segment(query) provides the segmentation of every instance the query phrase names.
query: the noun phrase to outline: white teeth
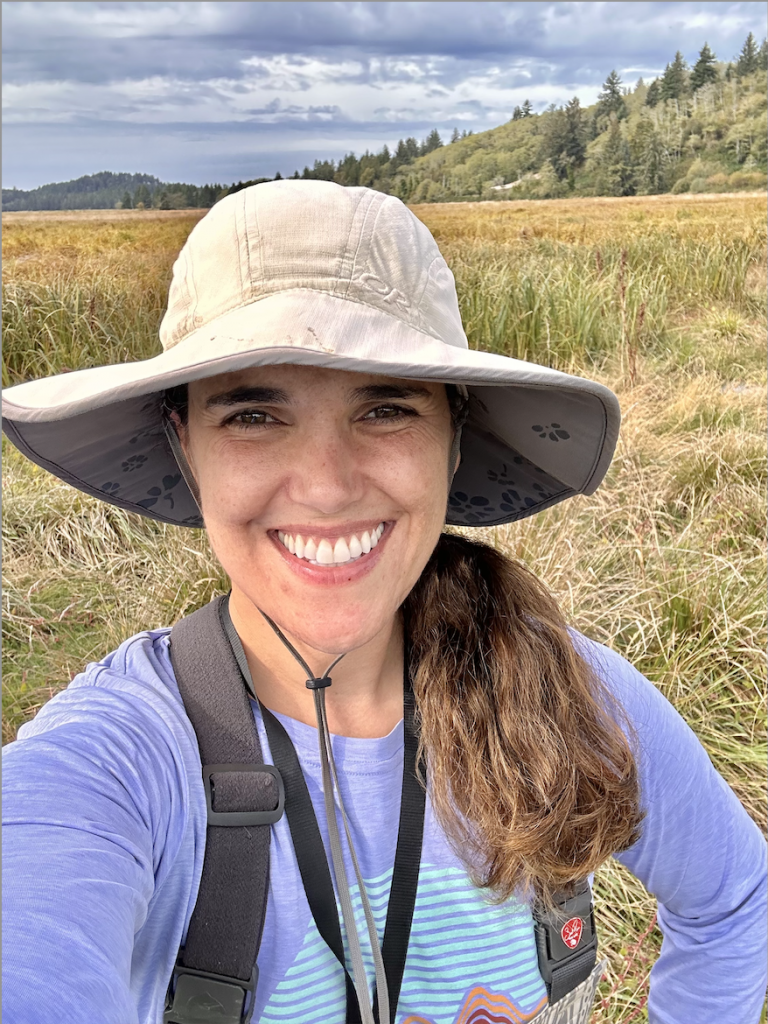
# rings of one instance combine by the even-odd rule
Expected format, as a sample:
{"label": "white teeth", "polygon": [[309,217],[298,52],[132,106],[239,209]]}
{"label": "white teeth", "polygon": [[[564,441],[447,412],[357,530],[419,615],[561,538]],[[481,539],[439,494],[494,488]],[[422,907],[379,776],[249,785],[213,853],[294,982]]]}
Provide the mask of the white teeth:
{"label": "white teeth", "polygon": [[317,562],[322,565],[329,565],[334,563],[334,552],[328,540],[324,538],[318,543],[316,558]]}
{"label": "white teeth", "polygon": [[339,538],[336,543],[333,550],[333,561],[336,563],[343,563],[349,561],[350,557],[350,550],[344,538]]}
{"label": "white teeth", "polygon": [[297,557],[318,565],[344,565],[368,553],[377,546],[385,528],[385,523],[380,523],[376,528],[364,532],[360,538],[354,533],[349,538],[339,537],[333,545],[326,537],[316,543],[311,537],[305,540],[301,534],[294,536],[283,531],[278,531],[278,538],[286,549]]}

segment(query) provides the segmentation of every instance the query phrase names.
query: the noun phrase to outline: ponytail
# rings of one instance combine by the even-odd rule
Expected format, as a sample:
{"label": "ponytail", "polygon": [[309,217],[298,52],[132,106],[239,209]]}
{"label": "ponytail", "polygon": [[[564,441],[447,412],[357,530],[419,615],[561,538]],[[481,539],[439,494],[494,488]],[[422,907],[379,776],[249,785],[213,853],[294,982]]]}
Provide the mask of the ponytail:
{"label": "ponytail", "polygon": [[603,684],[576,650],[556,601],[532,573],[491,547],[444,533],[404,607],[412,681],[421,728],[421,744],[427,758],[431,801],[441,824],[477,883],[502,901],[519,888],[534,888],[543,900],[594,870],[611,854],[627,848],[638,838],[641,819],[637,766],[622,727],[623,714]]}

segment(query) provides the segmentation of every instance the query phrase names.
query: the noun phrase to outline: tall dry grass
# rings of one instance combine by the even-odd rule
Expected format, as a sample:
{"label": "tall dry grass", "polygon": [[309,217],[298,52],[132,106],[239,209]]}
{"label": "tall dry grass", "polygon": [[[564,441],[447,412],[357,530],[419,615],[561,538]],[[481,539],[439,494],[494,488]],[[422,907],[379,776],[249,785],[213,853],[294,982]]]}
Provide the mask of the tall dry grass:
{"label": "tall dry grass", "polygon": [[[519,558],[551,586],[575,627],[618,650],[659,686],[696,731],[717,767],[761,826],[765,826],[765,297],[765,201],[753,198],[660,199],[656,200],[592,200],[416,208],[436,236],[455,273],[471,343],[592,375],[617,390],[624,417],[617,453],[603,487],[591,498],[577,498],[521,523],[482,532],[488,541]],[[95,501],[46,475],[6,446],[4,464],[4,740],[82,667],[142,628],[169,624],[228,585],[201,531],[165,527]],[[4,382],[63,368],[152,355],[173,259],[194,218],[98,218],[11,219],[5,230]],[[596,891],[601,944],[611,963],[594,1020],[600,1024],[646,1020],[647,977],[660,944],[653,899],[621,866],[610,862],[598,875]]]}

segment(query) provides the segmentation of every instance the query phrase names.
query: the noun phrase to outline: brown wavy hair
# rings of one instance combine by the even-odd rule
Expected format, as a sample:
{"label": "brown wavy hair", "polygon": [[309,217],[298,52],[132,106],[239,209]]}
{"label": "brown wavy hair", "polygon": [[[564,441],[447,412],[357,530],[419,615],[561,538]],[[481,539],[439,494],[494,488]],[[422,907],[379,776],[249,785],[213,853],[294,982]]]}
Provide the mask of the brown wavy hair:
{"label": "brown wavy hair", "polygon": [[529,570],[489,546],[445,533],[403,607],[412,682],[429,776],[430,795],[438,820],[478,886],[489,890],[495,900],[507,899],[515,890],[533,891],[545,902],[594,870],[611,854],[627,848],[638,838],[641,819],[638,776],[630,741],[632,731],[608,690],[577,651],[556,600]]}

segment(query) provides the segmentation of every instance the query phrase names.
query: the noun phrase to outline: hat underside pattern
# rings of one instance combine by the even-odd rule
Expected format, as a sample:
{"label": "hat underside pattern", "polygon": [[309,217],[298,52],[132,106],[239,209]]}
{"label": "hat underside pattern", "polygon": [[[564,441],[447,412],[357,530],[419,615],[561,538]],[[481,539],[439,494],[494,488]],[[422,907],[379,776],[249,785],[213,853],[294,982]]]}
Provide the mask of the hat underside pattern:
{"label": "hat underside pattern", "polygon": [[[50,424],[20,423],[13,424],[30,458],[69,483],[105,501],[169,523],[193,527],[203,526],[200,513],[170,451],[163,427],[158,395],[118,403],[68,420],[66,430],[56,434],[50,430]],[[573,490],[497,439],[474,431],[470,423],[464,429],[461,447],[461,465],[455,477],[448,502],[447,521],[450,525],[487,526],[522,519],[573,494]],[[531,429],[541,431],[541,424],[530,424]]]}

